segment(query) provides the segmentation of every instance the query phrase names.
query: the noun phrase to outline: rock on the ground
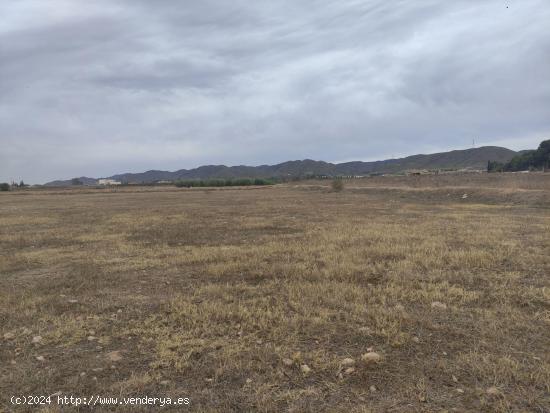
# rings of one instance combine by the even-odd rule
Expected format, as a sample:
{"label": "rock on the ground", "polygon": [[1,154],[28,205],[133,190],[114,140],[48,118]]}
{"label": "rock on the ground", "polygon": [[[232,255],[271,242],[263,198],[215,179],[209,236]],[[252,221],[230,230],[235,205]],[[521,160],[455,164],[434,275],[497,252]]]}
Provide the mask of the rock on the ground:
{"label": "rock on the ground", "polygon": [[346,358],[342,360],[341,365],[343,367],[350,367],[355,365],[355,360],[351,358]]}
{"label": "rock on the ground", "polygon": [[301,373],[307,374],[311,372],[311,368],[306,364],[302,364],[300,368],[300,370],[303,372]]}
{"label": "rock on the ground", "polygon": [[112,362],[117,362],[121,360],[122,360],[123,357],[120,350],[119,352],[117,349],[117,351],[113,351],[106,354],[107,359]]}
{"label": "rock on the ground", "polygon": [[443,303],[438,301],[435,301],[431,303],[431,306],[432,308],[442,310],[447,309],[447,305]]}
{"label": "rock on the ground", "polygon": [[363,361],[367,364],[372,364],[377,363],[381,361],[381,356],[377,353],[373,351],[371,351],[366,353],[361,356],[361,360]]}

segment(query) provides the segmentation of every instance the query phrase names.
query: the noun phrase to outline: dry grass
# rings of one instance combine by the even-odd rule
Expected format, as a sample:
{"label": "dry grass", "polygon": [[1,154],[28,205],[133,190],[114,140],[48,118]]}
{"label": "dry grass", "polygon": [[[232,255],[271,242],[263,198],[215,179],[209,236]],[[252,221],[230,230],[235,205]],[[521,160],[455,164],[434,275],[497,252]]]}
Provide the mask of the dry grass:
{"label": "dry grass", "polygon": [[[471,411],[475,412],[550,411],[550,208],[550,175],[517,176],[376,178],[347,182],[344,192],[332,192],[328,181],[255,189],[196,190],[165,188],[15,192],[0,195],[0,405],[10,409],[7,399],[10,394],[86,394],[191,397],[192,411],[329,412]],[[383,357],[380,363],[362,364],[359,357],[371,347]],[[345,357],[357,360],[355,371],[345,374],[340,364]],[[107,354],[118,350],[123,359],[113,362]],[[307,375],[299,367],[305,364],[312,369]],[[31,343],[36,335],[43,337],[38,344]],[[496,386],[495,395],[486,391]]]}

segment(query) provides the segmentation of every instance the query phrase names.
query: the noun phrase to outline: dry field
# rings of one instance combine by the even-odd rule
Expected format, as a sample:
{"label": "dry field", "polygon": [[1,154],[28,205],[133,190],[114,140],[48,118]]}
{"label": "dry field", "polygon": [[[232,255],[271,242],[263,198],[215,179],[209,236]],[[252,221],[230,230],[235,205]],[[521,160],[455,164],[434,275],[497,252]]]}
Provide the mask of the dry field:
{"label": "dry field", "polygon": [[[97,407],[93,411],[301,412],[550,412],[550,174],[508,174],[364,179],[348,182],[343,192],[330,192],[330,181],[305,182],[265,188],[233,189],[124,188],[113,190],[30,190],[0,194],[0,411],[36,411],[10,405],[8,396],[36,394],[189,397],[192,405],[183,408]],[[61,411],[53,405],[40,411]]]}

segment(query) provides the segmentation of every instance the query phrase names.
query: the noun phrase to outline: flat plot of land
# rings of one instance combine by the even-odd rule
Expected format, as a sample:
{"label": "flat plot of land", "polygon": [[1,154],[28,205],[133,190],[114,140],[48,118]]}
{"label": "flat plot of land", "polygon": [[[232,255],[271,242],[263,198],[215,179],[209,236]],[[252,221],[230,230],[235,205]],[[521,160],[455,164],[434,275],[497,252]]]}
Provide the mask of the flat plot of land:
{"label": "flat plot of land", "polygon": [[[0,406],[11,410],[10,395],[45,394],[172,397],[190,397],[191,411],[333,412],[410,411],[550,411],[550,175],[455,177],[376,178],[350,181],[343,192],[331,192],[329,182],[321,181],[262,188],[212,190],[137,188],[110,190],[61,190],[0,193]],[[378,353],[380,361],[367,363],[360,358],[369,351]],[[121,407],[117,411],[151,411],[150,407]]]}

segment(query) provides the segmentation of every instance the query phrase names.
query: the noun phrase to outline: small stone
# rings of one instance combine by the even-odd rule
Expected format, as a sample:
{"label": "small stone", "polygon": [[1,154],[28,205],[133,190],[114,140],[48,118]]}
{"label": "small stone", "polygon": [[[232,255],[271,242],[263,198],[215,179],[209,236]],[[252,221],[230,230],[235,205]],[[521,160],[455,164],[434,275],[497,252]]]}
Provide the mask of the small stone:
{"label": "small stone", "polygon": [[464,390],[460,388],[458,388],[456,389],[457,393],[463,394],[464,392]]}
{"label": "small stone", "polygon": [[15,338],[15,334],[12,332],[8,332],[3,335],[3,336],[5,340],[13,340]]}
{"label": "small stone", "polygon": [[373,347],[369,347],[365,350],[368,352],[373,352],[374,350],[374,348]]}
{"label": "small stone", "polygon": [[361,333],[370,333],[370,329],[367,327],[361,327],[357,330]]}
{"label": "small stone", "polygon": [[376,392],[377,390],[377,388],[373,385],[372,384],[369,388],[370,391],[372,392]]}
{"label": "small stone", "polygon": [[32,343],[35,344],[40,343],[42,339],[42,337],[38,335],[39,336],[34,336],[32,339]]}
{"label": "small stone", "polygon": [[205,381],[208,382],[213,382],[213,378],[206,378]]}
{"label": "small stone", "polygon": [[366,353],[361,356],[361,360],[365,362],[367,364],[373,364],[377,363],[381,361],[381,357],[378,353],[374,352],[371,351]]}
{"label": "small stone", "polygon": [[431,306],[432,308],[442,310],[447,309],[447,305],[443,303],[438,301],[435,301],[431,303]]}
{"label": "small stone", "polygon": [[452,381],[456,383],[458,382],[458,378],[454,375],[452,375]]}
{"label": "small stone", "polygon": [[123,357],[122,356],[121,351],[113,351],[108,353],[107,352],[106,356],[109,361],[116,362],[120,361]]}
{"label": "small stone", "polygon": [[413,342],[418,343],[420,342],[420,339],[417,337],[415,335],[412,339]]}
{"label": "small stone", "polygon": [[401,312],[405,310],[405,307],[403,305],[399,304],[398,303],[395,307],[395,311],[396,310]]}
{"label": "small stone", "polygon": [[261,345],[263,344],[263,340],[260,339],[256,341],[256,344]]}
{"label": "small stone", "polygon": [[294,362],[292,359],[288,358],[283,358],[282,361],[285,366],[289,367],[293,366]]}
{"label": "small stone", "polygon": [[85,377],[86,376],[86,372],[81,372],[80,375],[80,377]]}
{"label": "small stone", "polygon": [[10,363],[12,365],[16,365],[17,364],[16,360],[11,360]]}
{"label": "small stone", "polygon": [[355,368],[353,367],[349,367],[343,372],[346,374],[351,374],[355,372]]}
{"label": "small stone", "polygon": [[448,354],[448,353],[444,351],[441,353],[445,356],[449,355]]}
{"label": "small stone", "polygon": [[309,374],[311,372],[311,368],[306,364],[302,364],[300,367],[300,370],[305,374]]}
{"label": "small stone", "polygon": [[99,379],[95,376],[91,378],[93,379],[92,380],[96,381]]}
{"label": "small stone", "polygon": [[247,377],[246,382],[247,384],[251,384],[253,381],[252,379],[248,378]]}
{"label": "small stone", "polygon": [[89,341],[94,341],[98,339],[94,336],[91,335],[87,337],[88,342]]}
{"label": "small stone", "polygon": [[123,312],[123,310],[122,309],[118,309],[117,312],[118,314],[119,312],[119,314]]}
{"label": "small stone", "polygon": [[29,335],[31,332],[31,330],[25,327],[22,330],[22,334],[25,335]]}
{"label": "small stone", "polygon": [[462,197],[462,199],[467,199],[468,197],[468,195],[467,194],[463,194]]}
{"label": "small stone", "polygon": [[168,380],[164,380],[160,381],[161,386],[162,385],[165,386],[169,385],[170,381]]}
{"label": "small stone", "polygon": [[103,371],[103,368],[93,368],[92,371],[95,372],[99,372]]}
{"label": "small stone", "polygon": [[74,299],[69,299],[68,302],[69,303],[73,304],[78,303],[78,300]]}
{"label": "small stone", "polygon": [[38,361],[43,362],[45,361],[45,357],[43,356],[37,356],[36,359]]}
{"label": "small stone", "polygon": [[490,386],[486,391],[487,394],[492,396],[496,396],[501,394],[500,390],[496,387],[494,386]]}
{"label": "small stone", "polygon": [[346,358],[342,360],[341,365],[341,366],[346,367],[354,366],[355,364],[355,360],[351,358]]}

